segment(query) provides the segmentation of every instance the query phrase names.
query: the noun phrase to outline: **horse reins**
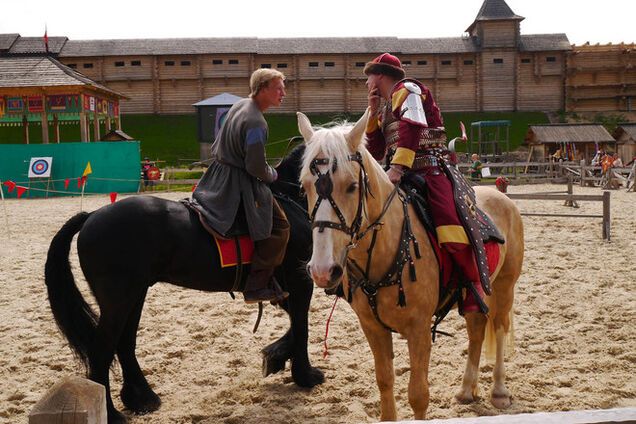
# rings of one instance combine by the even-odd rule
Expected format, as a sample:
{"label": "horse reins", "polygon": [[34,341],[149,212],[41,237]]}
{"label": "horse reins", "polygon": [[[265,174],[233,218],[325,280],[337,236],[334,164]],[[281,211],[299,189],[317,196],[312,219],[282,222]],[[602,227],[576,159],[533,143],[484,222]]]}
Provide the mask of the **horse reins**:
{"label": "horse reins", "polygon": [[[397,184],[388,197],[378,218],[361,231],[364,202],[363,198],[370,194],[367,177],[360,152],[348,156],[350,160],[358,163],[360,167],[358,179],[359,183],[359,194],[357,211],[351,226],[348,226],[342,212],[332,197],[333,187],[331,176],[337,169],[337,162],[334,158],[331,168],[326,173],[321,173],[317,166],[330,164],[330,158],[315,158],[310,165],[311,173],[319,178],[314,182],[318,197],[310,216],[312,224],[312,230],[317,227],[321,234],[326,227],[341,231],[351,236],[350,244],[345,248],[345,261],[351,248],[355,248],[359,240],[363,238],[373,229],[373,234],[367,254],[367,263],[364,271],[354,260],[349,260],[352,266],[363,276],[348,286],[351,293],[355,288],[360,287],[367,297],[371,308],[378,322],[390,331],[394,331],[381,320],[378,313],[376,297],[378,288],[399,284],[398,306],[406,306],[404,291],[402,284],[402,270],[405,264],[409,262],[409,272],[411,281],[416,281],[415,269],[409,246],[412,241],[416,257],[420,258],[419,247],[411,227],[408,210],[409,197],[401,193]],[[371,283],[369,276],[372,255],[379,229],[383,224],[382,220],[397,193],[402,203],[404,216],[400,243],[393,266],[387,272],[377,283]],[[327,221],[323,220],[315,221],[315,216],[323,198],[329,202],[340,222]]]}

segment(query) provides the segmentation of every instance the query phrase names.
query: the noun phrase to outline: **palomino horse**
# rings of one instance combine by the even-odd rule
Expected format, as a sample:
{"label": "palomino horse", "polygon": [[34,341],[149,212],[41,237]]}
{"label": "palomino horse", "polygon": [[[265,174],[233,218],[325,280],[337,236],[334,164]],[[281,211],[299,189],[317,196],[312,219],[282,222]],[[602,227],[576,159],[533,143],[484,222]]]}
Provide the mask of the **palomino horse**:
{"label": "palomino horse", "polygon": [[[359,269],[367,269],[369,280],[378,282],[385,276],[394,277],[399,249],[405,246],[402,236],[406,209],[384,171],[367,150],[362,140],[367,113],[352,128],[343,126],[313,130],[307,116],[298,112],[299,129],[307,145],[301,172],[301,182],[307,194],[313,223],[313,253],[307,267],[316,285],[322,288],[333,288],[342,281],[345,293],[350,292],[345,265],[355,262]],[[428,372],[431,344],[431,326],[439,295],[439,273],[437,260],[424,228],[410,204],[408,210],[413,234],[419,242],[419,253],[407,242],[406,247],[414,261],[416,281],[411,283],[406,276],[403,286],[406,304],[403,308],[397,305],[399,285],[378,288],[371,303],[367,297],[369,290],[353,290],[352,304],[374,356],[377,382],[381,398],[381,420],[396,420],[396,406],[393,392],[394,380],[392,334],[388,327],[399,333],[407,340],[410,360],[410,379],[408,387],[408,398],[416,419],[424,419],[429,401]],[[488,315],[474,312],[465,314],[469,341],[468,358],[461,388],[456,397],[462,404],[474,401],[477,395],[478,373],[481,350],[487,331],[494,331],[496,343],[496,360],[491,401],[497,408],[505,408],[511,404],[511,395],[504,383],[504,345],[512,324],[512,307],[515,283],[520,275],[524,252],[523,227],[519,212],[511,200],[494,189],[476,186],[478,206],[489,215],[505,238],[505,244],[500,245],[500,259],[492,276],[492,294],[484,299],[490,311]],[[370,234],[378,229],[376,236]]]}

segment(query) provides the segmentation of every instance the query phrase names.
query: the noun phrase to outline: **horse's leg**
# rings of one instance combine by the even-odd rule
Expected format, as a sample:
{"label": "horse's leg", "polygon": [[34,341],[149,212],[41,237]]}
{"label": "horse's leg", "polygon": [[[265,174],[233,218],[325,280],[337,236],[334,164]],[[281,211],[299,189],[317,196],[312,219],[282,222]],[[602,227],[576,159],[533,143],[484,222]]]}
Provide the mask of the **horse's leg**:
{"label": "horse's leg", "polygon": [[455,396],[459,403],[469,403],[476,400],[478,393],[478,382],[479,366],[482,346],[484,339],[487,320],[486,315],[476,312],[466,312],[465,317],[469,341],[468,354],[461,390]]}
{"label": "horse's leg", "polygon": [[161,400],[151,388],[146,379],[140,367],[135,354],[137,332],[147,291],[147,289],[140,295],[136,304],[132,310],[125,326],[117,348],[117,354],[122,369],[123,385],[120,394],[121,400],[126,407],[133,412],[138,413],[145,413],[157,410],[161,404]]}
{"label": "horse's leg", "polygon": [[497,281],[498,285],[495,299],[495,311],[491,314],[496,342],[496,352],[495,363],[493,371],[493,388],[491,394],[491,403],[496,407],[500,409],[508,408],[512,402],[512,397],[511,392],[505,387],[505,378],[504,357],[507,333],[511,330],[511,313],[514,294],[514,286],[519,274],[516,272],[511,273],[505,272],[498,276]]}
{"label": "horse's leg", "polygon": [[397,420],[396,405],[393,389],[394,389],[394,379],[393,356],[392,336],[391,332],[382,327],[376,322],[374,317],[367,318],[374,321],[371,325],[367,325],[361,318],[360,322],[374,357],[376,380],[380,392],[381,412],[381,421],[393,421]]}
{"label": "horse's leg", "polygon": [[430,331],[427,329],[430,325],[420,327],[411,334],[407,335],[410,363],[410,375],[408,391],[409,402],[413,410],[415,420],[424,420],[429,402],[429,393],[428,374],[431,346],[431,338]]}
{"label": "horse's leg", "polygon": [[115,351],[132,311],[135,307],[140,293],[133,290],[122,289],[126,285],[115,285],[107,283],[99,285],[92,284],[93,291],[100,308],[100,316],[93,343],[89,355],[89,378],[105,386],[108,420],[109,424],[127,423],[126,417],[115,408],[110,394],[109,373],[110,367],[115,355]]}

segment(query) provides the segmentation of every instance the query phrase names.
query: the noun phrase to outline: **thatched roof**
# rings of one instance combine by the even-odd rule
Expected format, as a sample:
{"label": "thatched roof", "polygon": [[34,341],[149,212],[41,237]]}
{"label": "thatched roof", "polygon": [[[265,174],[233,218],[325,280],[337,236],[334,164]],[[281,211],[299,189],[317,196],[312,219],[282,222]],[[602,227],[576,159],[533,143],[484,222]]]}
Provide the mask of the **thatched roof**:
{"label": "thatched roof", "polygon": [[600,124],[547,124],[543,125],[530,125],[524,141],[530,144],[559,143],[585,143],[590,142],[605,143],[610,142],[614,144],[615,140],[609,132]]}
{"label": "thatched roof", "polygon": [[0,57],[0,90],[3,88],[19,88],[38,87],[61,86],[84,86],[98,90],[120,98],[128,98],[122,94],[112,90],[88,78],[82,74],[70,68],[49,56],[10,56],[8,57]]}

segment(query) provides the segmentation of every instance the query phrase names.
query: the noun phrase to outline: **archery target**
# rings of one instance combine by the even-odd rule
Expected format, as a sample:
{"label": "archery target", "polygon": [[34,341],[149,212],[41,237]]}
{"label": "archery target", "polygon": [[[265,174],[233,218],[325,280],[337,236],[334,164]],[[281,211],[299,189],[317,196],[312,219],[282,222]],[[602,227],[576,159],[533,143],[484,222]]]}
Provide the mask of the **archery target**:
{"label": "archery target", "polygon": [[28,175],[29,178],[46,178],[50,177],[51,173],[52,157],[35,157],[31,158]]}

